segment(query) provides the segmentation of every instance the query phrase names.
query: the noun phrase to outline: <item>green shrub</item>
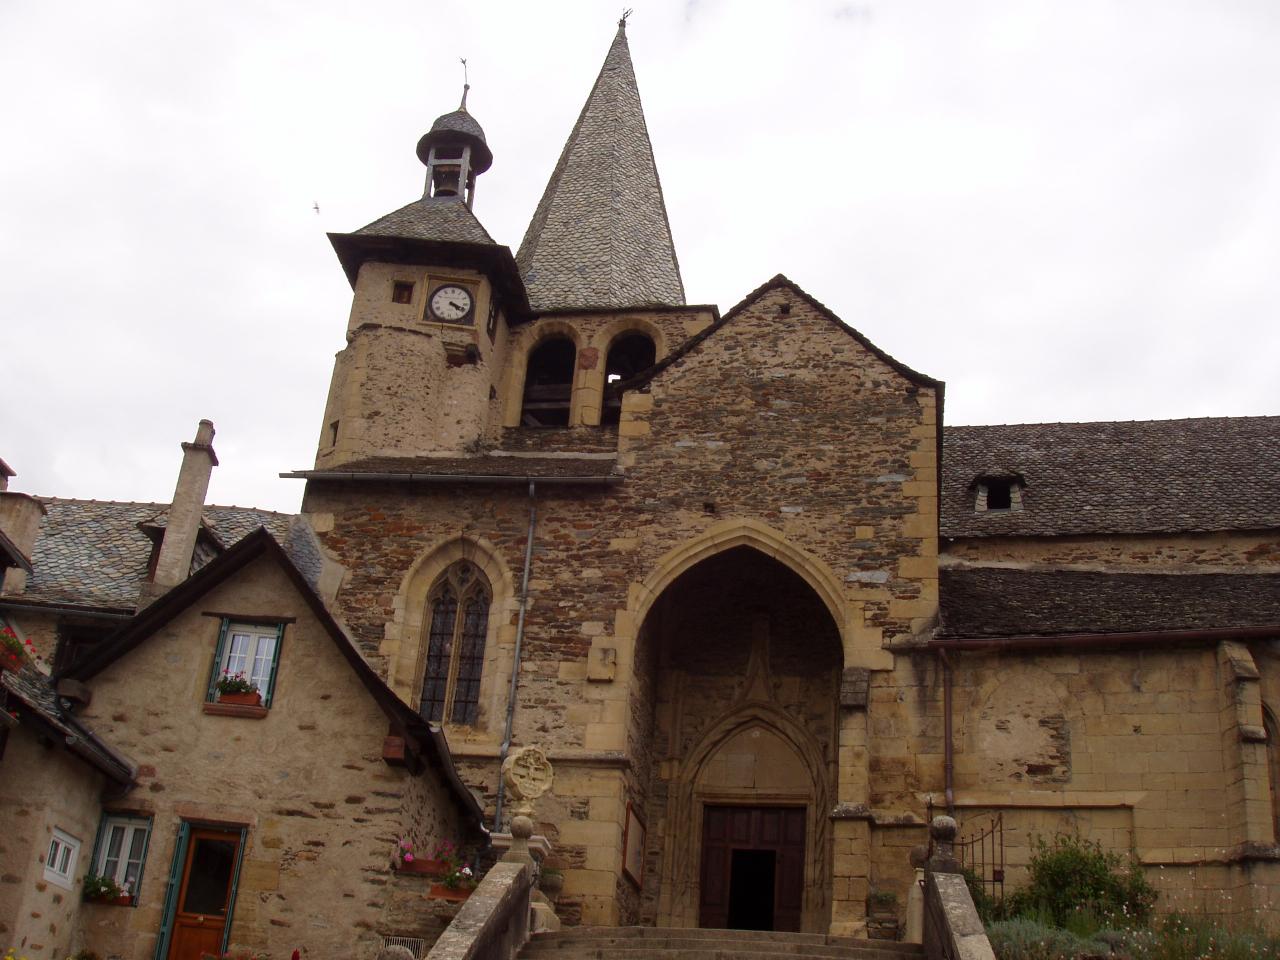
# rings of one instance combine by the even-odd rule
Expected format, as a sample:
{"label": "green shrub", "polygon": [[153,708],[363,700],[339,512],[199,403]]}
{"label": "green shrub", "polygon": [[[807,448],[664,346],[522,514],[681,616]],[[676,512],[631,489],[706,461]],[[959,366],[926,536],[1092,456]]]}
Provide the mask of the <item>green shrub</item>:
{"label": "green shrub", "polygon": [[1110,949],[1106,943],[1082,939],[1065,930],[1024,918],[1018,918],[990,924],[987,928],[988,937],[998,960],[1075,960],[1083,956],[1109,955]]}
{"label": "green shrub", "polygon": [[1228,928],[1217,921],[1172,913],[1151,930],[1128,931],[1124,949],[1125,955],[1133,960],[1258,960],[1280,956],[1280,938],[1251,927]]}
{"label": "green shrub", "polygon": [[1102,848],[1099,844],[1075,836],[1057,835],[1049,842],[1036,837],[1029,869],[1030,884],[1007,899],[1002,910],[1007,917],[1032,916],[1055,927],[1069,929],[1088,936],[1107,926],[1145,925],[1150,920],[1157,895],[1137,864]]}

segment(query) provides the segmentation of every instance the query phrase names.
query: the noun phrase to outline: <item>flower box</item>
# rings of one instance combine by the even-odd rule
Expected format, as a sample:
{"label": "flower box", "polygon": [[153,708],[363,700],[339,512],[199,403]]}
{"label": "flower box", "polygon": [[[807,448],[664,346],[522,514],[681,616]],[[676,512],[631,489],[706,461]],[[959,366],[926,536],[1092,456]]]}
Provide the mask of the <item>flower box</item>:
{"label": "flower box", "polygon": [[474,888],[470,886],[449,887],[442,883],[436,883],[431,886],[429,893],[431,897],[448,901],[458,902],[465,901],[471,894]]}
{"label": "flower box", "polygon": [[104,895],[91,898],[91,902],[99,904],[118,906],[133,906],[133,897],[129,894],[121,894],[117,896]]}
{"label": "flower box", "polygon": [[219,703],[249,706],[260,706],[262,701],[261,692],[255,691],[244,693],[219,693],[218,698]]}
{"label": "flower box", "polygon": [[423,875],[430,877],[444,877],[449,871],[449,865],[447,861],[435,859],[419,858],[411,861],[401,861],[397,868],[398,872]]}
{"label": "flower box", "polygon": [[20,654],[0,646],[0,671],[8,670],[16,673],[20,671],[25,663],[25,658]]}

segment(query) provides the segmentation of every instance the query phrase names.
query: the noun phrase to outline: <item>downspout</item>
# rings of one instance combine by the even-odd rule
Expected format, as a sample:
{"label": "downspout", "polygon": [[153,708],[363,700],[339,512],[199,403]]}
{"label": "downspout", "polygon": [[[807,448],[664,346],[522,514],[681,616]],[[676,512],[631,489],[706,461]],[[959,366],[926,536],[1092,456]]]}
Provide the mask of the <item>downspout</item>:
{"label": "downspout", "polygon": [[953,706],[953,685],[952,666],[946,650],[938,648],[939,658],[943,668],[944,726],[944,786],[945,800],[948,816],[955,817],[954,784]]}
{"label": "downspout", "polygon": [[517,631],[515,641],[503,740],[501,744],[499,760],[499,772],[495,808],[494,833],[501,830],[505,785],[501,773],[501,768],[507,757],[511,746],[519,674],[528,600],[530,574],[536,519],[535,481],[530,477],[529,484],[530,511],[518,614]]}

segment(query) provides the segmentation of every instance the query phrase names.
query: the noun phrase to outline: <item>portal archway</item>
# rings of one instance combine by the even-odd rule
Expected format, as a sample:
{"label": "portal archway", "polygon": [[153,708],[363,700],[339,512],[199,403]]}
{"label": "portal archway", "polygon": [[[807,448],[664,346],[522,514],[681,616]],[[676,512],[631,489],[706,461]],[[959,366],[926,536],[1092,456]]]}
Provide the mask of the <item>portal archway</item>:
{"label": "portal archway", "polygon": [[[823,599],[800,573],[756,548],[738,544],[704,558],[674,577],[649,605],[636,644],[637,681],[631,714],[648,716],[649,729],[639,731],[649,763],[642,796],[650,826],[639,922],[679,927],[732,925],[743,895],[767,893],[770,929],[826,931],[830,920],[831,839],[828,818],[835,782],[839,677],[843,660],[839,630]],[[714,835],[718,823],[732,823],[737,833]]]}

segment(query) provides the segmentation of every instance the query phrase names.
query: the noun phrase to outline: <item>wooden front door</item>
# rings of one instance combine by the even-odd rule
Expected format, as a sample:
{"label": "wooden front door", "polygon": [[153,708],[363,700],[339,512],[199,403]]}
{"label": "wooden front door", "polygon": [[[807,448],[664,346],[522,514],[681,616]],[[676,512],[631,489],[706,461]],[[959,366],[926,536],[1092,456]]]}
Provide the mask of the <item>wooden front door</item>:
{"label": "wooden front door", "polygon": [[805,842],[805,808],[796,807],[705,806],[704,811],[701,869],[700,927],[709,928],[758,929],[785,931],[800,931],[803,890]]}
{"label": "wooden front door", "polygon": [[204,954],[220,955],[235,869],[239,854],[240,833],[203,828],[192,828],[174,918],[168,960],[200,960]]}

